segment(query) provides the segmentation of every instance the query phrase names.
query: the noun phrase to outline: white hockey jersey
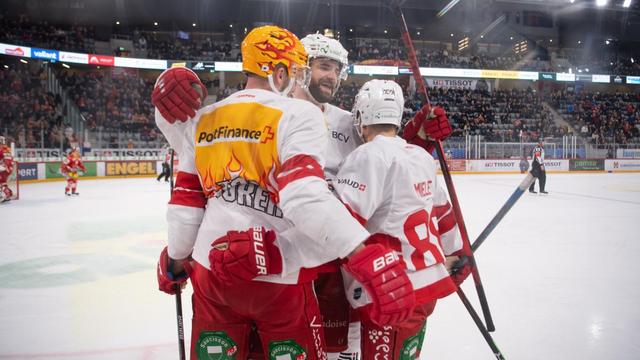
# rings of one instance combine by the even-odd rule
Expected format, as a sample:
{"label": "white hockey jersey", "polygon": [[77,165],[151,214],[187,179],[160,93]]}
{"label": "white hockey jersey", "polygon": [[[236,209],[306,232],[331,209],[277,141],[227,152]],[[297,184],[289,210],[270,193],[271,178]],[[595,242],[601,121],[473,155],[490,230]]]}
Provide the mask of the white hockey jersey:
{"label": "white hockey jersey", "polygon": [[[338,174],[334,185],[339,196],[355,217],[374,235],[370,241],[378,242],[395,251],[406,264],[409,277],[416,292],[417,301],[425,303],[447,295],[456,290],[444,265],[445,256],[462,249],[462,242],[445,192],[438,184],[436,172],[437,167],[433,157],[420,147],[409,144],[401,137],[387,137],[379,135],[369,142],[359,147],[346,158]],[[364,298],[364,302],[354,303],[355,307],[368,302]]]}
{"label": "white hockey jersey", "polygon": [[[312,267],[348,254],[368,237],[368,232],[350,216],[347,210],[329,191],[323,172],[327,148],[327,132],[320,110],[309,102],[287,98],[265,90],[253,89],[237,92],[224,100],[199,110],[194,120],[175,126],[165,126],[164,131],[183,131],[182,137],[164,134],[173,146],[182,146],[178,151],[181,155],[177,179],[167,215],[169,226],[169,256],[178,259],[186,258],[193,250],[192,258],[209,269],[208,256],[212,242],[232,230],[245,230],[255,226],[261,226],[276,231],[285,262],[284,273],[288,276],[264,276],[260,280],[282,283],[294,283],[298,281],[300,266]],[[303,252],[309,256],[304,259],[285,256],[288,252],[285,243],[296,247],[296,253]]]}
{"label": "white hockey jersey", "polygon": [[344,159],[354,150],[363,143],[354,126],[352,117],[350,112],[341,109],[331,104],[324,104],[324,113],[327,124],[329,145],[328,145],[325,169],[325,176],[330,186],[331,186]]}

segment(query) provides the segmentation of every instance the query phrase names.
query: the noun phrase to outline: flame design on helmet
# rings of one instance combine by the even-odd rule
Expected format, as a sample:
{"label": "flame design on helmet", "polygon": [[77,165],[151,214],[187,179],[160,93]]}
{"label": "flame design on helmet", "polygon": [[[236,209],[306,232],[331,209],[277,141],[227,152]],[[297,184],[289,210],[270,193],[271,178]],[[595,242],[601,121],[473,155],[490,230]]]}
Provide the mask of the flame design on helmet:
{"label": "flame design on helmet", "polygon": [[278,64],[286,65],[290,76],[294,65],[301,67],[306,67],[308,55],[303,45],[296,35],[285,29],[277,26],[263,26],[254,29],[246,36],[242,43],[241,48],[243,67],[243,71],[249,72],[264,77],[270,75]]}

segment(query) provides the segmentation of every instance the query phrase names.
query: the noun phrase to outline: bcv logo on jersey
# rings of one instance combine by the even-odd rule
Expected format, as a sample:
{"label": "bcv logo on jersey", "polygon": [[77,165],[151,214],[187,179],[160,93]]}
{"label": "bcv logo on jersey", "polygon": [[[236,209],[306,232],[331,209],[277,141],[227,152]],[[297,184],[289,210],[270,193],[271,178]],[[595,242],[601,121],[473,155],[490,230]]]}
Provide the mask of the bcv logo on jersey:
{"label": "bcv logo on jersey", "polygon": [[348,179],[337,179],[338,184],[344,184],[360,191],[365,191],[366,189],[366,184],[362,184],[354,180]]}
{"label": "bcv logo on jersey", "polygon": [[332,131],[332,138],[336,139],[339,141],[346,143],[349,141],[350,137],[350,136],[344,134],[336,131]]}

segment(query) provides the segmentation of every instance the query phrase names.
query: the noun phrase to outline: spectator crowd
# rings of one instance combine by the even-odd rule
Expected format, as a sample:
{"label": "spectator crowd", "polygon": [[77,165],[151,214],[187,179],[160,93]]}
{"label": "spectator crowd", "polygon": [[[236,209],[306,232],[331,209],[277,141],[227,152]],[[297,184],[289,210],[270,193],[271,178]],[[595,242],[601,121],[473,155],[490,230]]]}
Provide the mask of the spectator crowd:
{"label": "spectator crowd", "polygon": [[[134,70],[117,68],[85,70],[56,68],[55,75],[65,91],[61,94],[48,93],[46,70],[36,62],[25,64],[14,61],[0,69],[0,132],[17,140],[20,147],[54,147],[62,141],[67,130],[66,117],[69,110],[64,108],[62,96],[68,97],[83,116],[85,129],[94,135],[93,143],[104,147],[143,146],[162,141],[153,121],[153,107],[149,100],[154,81]],[[536,141],[539,137],[559,137],[576,133],[596,143],[637,143],[640,136],[640,99],[637,94],[555,91],[543,98],[532,89],[521,90],[455,89],[435,88],[430,91],[431,102],[445,107],[453,126],[454,136],[481,135],[487,141],[520,142]],[[197,35],[135,31],[130,36],[136,50],[145,51],[149,58],[240,61],[239,45],[232,41],[221,41],[218,36],[203,34]],[[93,28],[87,25],[55,26],[45,22],[34,23],[25,17],[10,20],[0,17],[1,42],[89,53],[95,52]],[[433,67],[511,69],[549,71],[549,62],[513,55],[505,56],[452,54],[446,48],[428,49],[418,47],[420,65]],[[350,48],[350,62],[397,60],[406,58],[403,47],[381,42],[369,42]],[[337,106],[350,111],[358,86],[353,80],[344,82],[332,102]],[[221,86],[218,79],[206,82],[210,96],[208,103],[220,100],[241,89],[243,84]],[[625,61],[609,62],[610,70],[631,73],[638,70],[638,65],[627,56]],[[560,112],[571,126],[557,125],[551,113],[543,107],[544,100]],[[416,96],[406,99],[405,121],[422,105]],[[594,57],[591,72],[606,68],[608,59]]]}

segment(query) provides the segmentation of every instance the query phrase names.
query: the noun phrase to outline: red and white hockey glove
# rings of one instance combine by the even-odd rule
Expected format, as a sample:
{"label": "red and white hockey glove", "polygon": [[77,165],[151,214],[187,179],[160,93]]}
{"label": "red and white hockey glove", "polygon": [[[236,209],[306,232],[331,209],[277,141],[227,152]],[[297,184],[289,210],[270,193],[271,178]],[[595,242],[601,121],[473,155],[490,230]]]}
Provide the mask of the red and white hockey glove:
{"label": "red and white hockey glove", "polygon": [[471,272],[471,262],[469,258],[463,254],[462,250],[454,252],[451,256],[456,256],[460,258],[453,264],[450,273],[452,279],[457,286],[460,286],[469,275]]}
{"label": "red and white hockey glove", "polygon": [[274,231],[257,226],[246,231],[230,231],[224,236],[212,242],[213,249],[209,253],[212,273],[224,281],[231,282],[239,280],[249,281],[260,275],[273,275],[282,273],[282,257],[278,248],[275,244],[276,235]]}
{"label": "red and white hockey glove", "polygon": [[182,67],[166,69],[159,77],[156,82],[152,95],[152,103],[169,123],[173,123],[177,120],[183,122],[187,121],[190,117],[194,117],[197,111],[208,94],[206,88],[195,73],[189,69]]}
{"label": "red and white hockey glove", "polygon": [[415,297],[413,287],[405,271],[406,266],[392,250],[387,249],[379,244],[372,244],[350,257],[342,267],[364,286],[372,301],[371,305],[367,307],[370,319],[380,326],[400,324],[410,316],[415,306]]}
{"label": "red and white hockey glove", "polygon": [[189,277],[189,276],[192,271],[190,264],[190,260],[182,260],[181,264],[185,269],[176,275],[172,272],[176,264],[175,265],[176,260],[171,259],[168,255],[168,249],[166,246],[161,253],[157,266],[157,277],[159,286],[159,290],[172,295],[176,293],[178,288],[182,288]]}
{"label": "red and white hockey glove", "polygon": [[419,146],[431,153],[434,149],[434,144],[429,140],[441,141],[449,137],[452,133],[452,129],[444,109],[440,107],[433,107],[426,105],[415,114],[413,119],[406,124],[403,133],[403,138],[408,142]]}

